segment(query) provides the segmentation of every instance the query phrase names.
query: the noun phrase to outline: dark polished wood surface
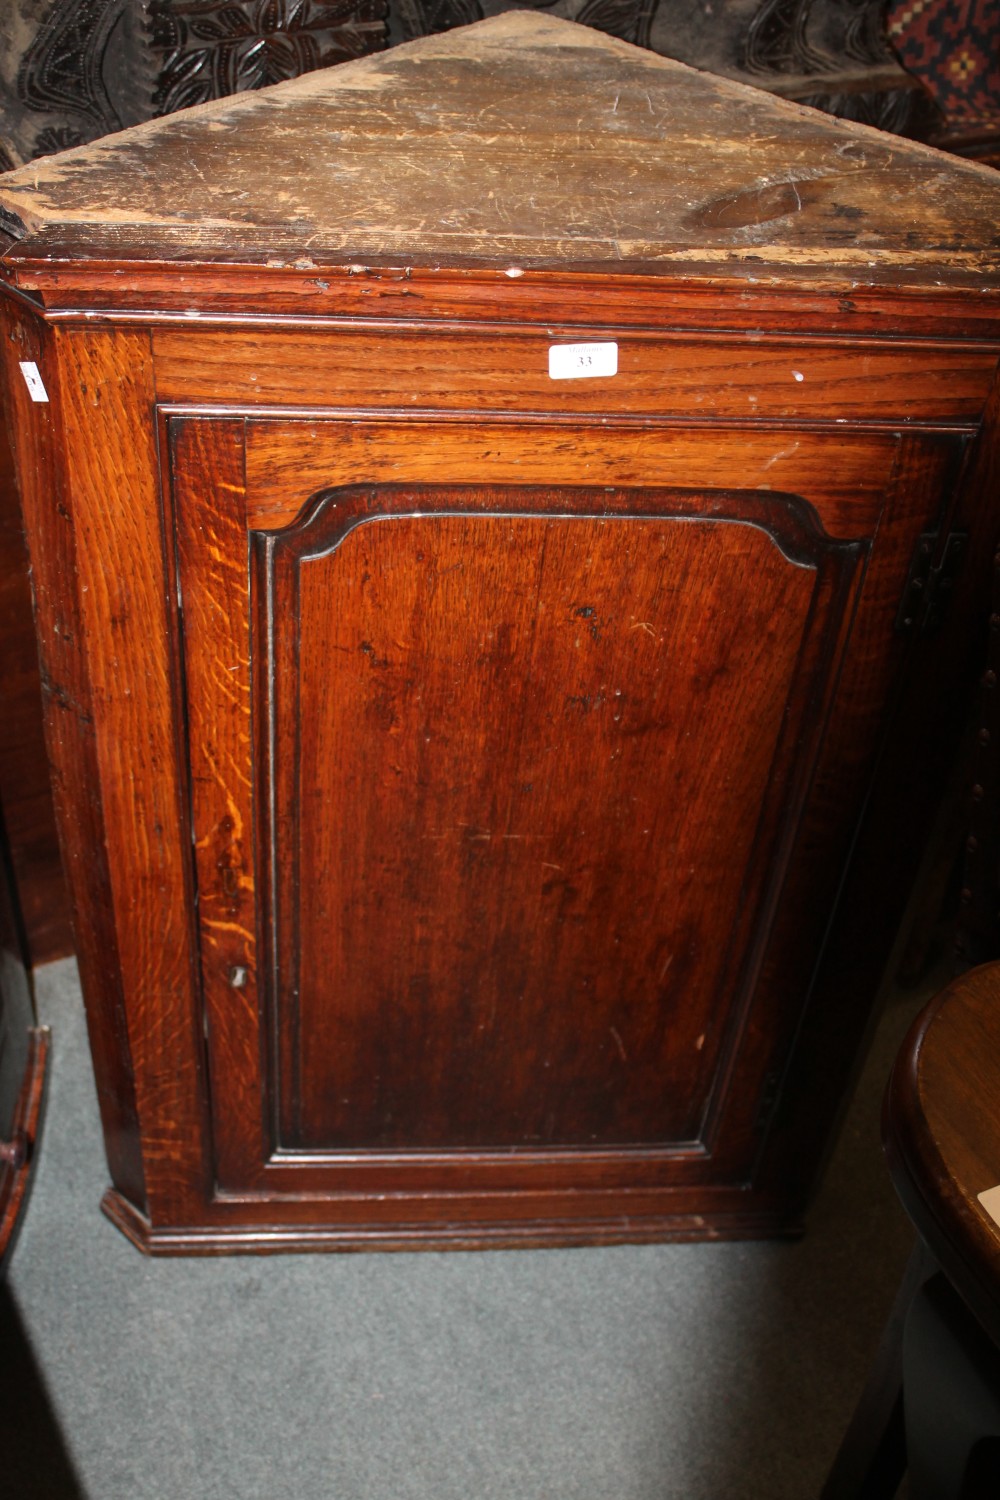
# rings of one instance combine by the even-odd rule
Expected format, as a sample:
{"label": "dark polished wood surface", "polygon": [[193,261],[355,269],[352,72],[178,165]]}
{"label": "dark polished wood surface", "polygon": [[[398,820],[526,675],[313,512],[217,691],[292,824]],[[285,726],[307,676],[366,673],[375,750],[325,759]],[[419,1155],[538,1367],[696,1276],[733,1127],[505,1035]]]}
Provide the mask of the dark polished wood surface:
{"label": "dark polished wood surface", "polygon": [[[901,143],[890,164],[866,132],[765,102],[794,159],[827,186],[776,197],[733,153],[743,93],[543,17],[508,17],[396,53],[406,81],[386,136],[384,59],[155,127],[9,182],[4,343],[45,670],[48,734],[113,1186],[107,1211],[140,1245],[159,1252],[370,1246],[545,1244],[794,1231],[850,1074],[959,716],[995,540],[997,252],[983,228],[1000,196],[988,175]],[[435,234],[451,222],[450,255],[417,227],[428,179],[398,170],[369,201],[295,176],[295,142],[322,101],[327,129],[346,99],[367,160],[398,152],[399,133],[466,144],[434,189]],[[622,135],[601,170],[631,162],[627,244],[622,191],[564,223],[590,149],[567,137],[555,63],[610,108],[619,89]],[[965,537],[966,569],[938,633],[905,600],[913,558],[942,563],[954,531]],[[290,200],[277,204],[258,174],[236,214],[245,124],[287,155]],[[120,187],[162,156],[166,184],[191,145],[211,179],[155,204]],[[552,379],[550,347],[615,342],[616,375]],[[653,138],[633,84],[642,78],[675,124]],[[525,169],[501,204],[487,194],[514,141]],[[31,402],[18,362],[36,363],[49,401]],[[385,238],[390,219],[396,264],[356,260]],[[922,214],[939,259],[931,270],[912,234]],[[474,154],[487,171],[479,208],[466,197]],[[501,216],[526,263],[490,242]],[[496,135],[482,122],[495,63]],[[509,127],[511,68],[524,126]]]}
{"label": "dark polished wood surface", "polygon": [[994,1341],[1000,1343],[1000,1224],[979,1201],[980,1194],[1000,1185],[1000,964],[994,963],[972,971],[953,983],[919,1017],[903,1045],[891,1076],[885,1107],[885,1145],[893,1182],[913,1223],[948,1278]]}
{"label": "dark polished wood surface", "polygon": [[993,1431],[979,1389],[995,1389],[1000,1328],[1000,1192],[994,1192],[987,1206],[979,1196],[1000,1186],[1000,964],[994,962],[964,974],[934,998],[917,1017],[898,1052],[883,1100],[883,1140],[892,1180],[917,1234],[917,1242],[860,1400],[822,1492],[822,1500],[892,1500],[907,1469],[915,1493],[993,1493],[985,1473],[971,1488],[971,1452]]}
{"label": "dark polished wood surface", "polygon": [[[162,0],[149,27],[130,0],[107,0],[97,7],[85,0],[36,5],[31,24],[0,19],[0,33],[8,47],[11,90],[0,115],[0,165],[12,165],[89,141],[141,120],[290,78],[380,48],[387,40],[380,0],[363,0],[353,11],[265,7],[245,26],[220,22],[226,4]],[[921,89],[895,65],[885,41],[880,0],[865,0],[864,15],[827,0],[806,0],[776,9],[773,0],[736,0],[711,17],[678,5],[592,4],[562,0],[547,13],[595,25],[602,31],[656,48],[713,73],[736,78],[902,134],[921,135]],[[0,781],[32,961],[37,964],[69,953],[72,947],[70,916],[47,777],[19,505],[5,471],[10,457],[0,445],[0,634],[5,712],[0,729]],[[477,20],[485,12],[477,0],[428,5],[403,0],[394,6],[388,35],[395,41]],[[503,8],[491,0],[486,12]]]}

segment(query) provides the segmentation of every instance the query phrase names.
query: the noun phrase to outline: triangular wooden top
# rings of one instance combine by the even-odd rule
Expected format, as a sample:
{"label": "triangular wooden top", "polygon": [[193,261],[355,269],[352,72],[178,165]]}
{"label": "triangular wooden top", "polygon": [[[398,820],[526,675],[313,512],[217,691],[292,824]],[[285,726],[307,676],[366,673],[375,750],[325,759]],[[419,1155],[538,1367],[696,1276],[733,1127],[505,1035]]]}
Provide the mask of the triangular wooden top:
{"label": "triangular wooden top", "polygon": [[613,267],[685,274],[778,274],[808,267],[862,281],[891,274],[912,285],[1000,284],[1000,174],[688,68],[581,26],[529,12],[514,12],[264,90],[196,108],[52,157],[0,177],[0,211],[27,256],[70,240],[98,258],[146,258],[159,247],[173,257],[345,264],[383,259],[426,266],[440,260],[482,266]]}

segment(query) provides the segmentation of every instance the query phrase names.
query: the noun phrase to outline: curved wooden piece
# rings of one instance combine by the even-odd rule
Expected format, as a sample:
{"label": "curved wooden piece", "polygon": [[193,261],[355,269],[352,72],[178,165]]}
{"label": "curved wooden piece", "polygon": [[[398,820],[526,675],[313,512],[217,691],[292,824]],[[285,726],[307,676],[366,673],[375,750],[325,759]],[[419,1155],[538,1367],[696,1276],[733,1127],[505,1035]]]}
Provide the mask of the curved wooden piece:
{"label": "curved wooden piece", "polygon": [[894,1184],[911,1220],[948,1277],[988,1333],[1000,1342],[1000,1227],[979,1200],[979,1194],[1000,1185],[1000,962],[974,970],[953,983],[920,1014],[900,1050],[887,1089],[883,1121],[884,1144]]}
{"label": "curved wooden piece", "polygon": [[35,1027],[28,1032],[28,1052],[21,1090],[15,1108],[10,1135],[11,1141],[24,1142],[23,1158],[8,1165],[0,1161],[0,1267],[4,1264],[11,1253],[32,1178],[41,1123],[50,1040],[48,1027]]}
{"label": "curved wooden piece", "polygon": [[[920,1237],[893,1308],[865,1388],[822,1492],[822,1500],[888,1500],[895,1495],[908,1457],[911,1469],[924,1470],[940,1434],[929,1448],[913,1451],[914,1412],[918,1430],[925,1425],[941,1370],[906,1359],[906,1438],[903,1425],[904,1329],[921,1286],[940,1268],[993,1341],[1000,1339],[1000,1226],[978,1197],[1000,1183],[1000,962],[969,972],[935,997],[914,1022],[897,1056],[883,1103],[883,1140],[894,1185]],[[921,1388],[921,1401],[914,1401],[911,1380]]]}
{"label": "curved wooden piece", "polygon": [[0,814],[0,1272],[4,1268],[11,1252],[30,1183],[40,1123],[49,1040],[49,1030],[35,1025],[34,994],[4,823]]}

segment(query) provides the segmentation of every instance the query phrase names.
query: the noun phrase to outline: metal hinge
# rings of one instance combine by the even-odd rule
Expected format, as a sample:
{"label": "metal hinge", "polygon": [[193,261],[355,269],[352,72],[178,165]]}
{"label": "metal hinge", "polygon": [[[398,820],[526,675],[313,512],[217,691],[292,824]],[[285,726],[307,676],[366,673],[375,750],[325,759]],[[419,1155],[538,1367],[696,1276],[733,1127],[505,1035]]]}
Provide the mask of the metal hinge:
{"label": "metal hinge", "polygon": [[918,537],[896,621],[896,631],[925,637],[932,635],[941,628],[968,545],[968,533],[955,531],[948,534],[936,566],[934,560],[939,550],[940,532],[927,532]]}

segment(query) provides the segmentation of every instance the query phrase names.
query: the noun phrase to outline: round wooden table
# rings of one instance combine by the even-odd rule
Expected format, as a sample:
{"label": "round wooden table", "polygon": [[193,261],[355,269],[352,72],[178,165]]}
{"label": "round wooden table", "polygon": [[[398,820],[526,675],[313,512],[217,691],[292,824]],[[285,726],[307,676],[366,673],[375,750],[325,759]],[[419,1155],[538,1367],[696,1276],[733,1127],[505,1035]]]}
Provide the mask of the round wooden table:
{"label": "round wooden table", "polygon": [[907,1467],[913,1500],[945,1500],[1000,1493],[1000,1100],[1000,962],[968,972],[936,996],[915,1020],[896,1058],[883,1103],[883,1142],[893,1183],[919,1237],[867,1383],[824,1489],[823,1500],[891,1500]]}
{"label": "round wooden table", "polygon": [[951,984],[925,1008],[907,1035],[892,1071],[884,1103],[883,1140],[893,1183],[914,1226],[947,1278],[994,1341],[1000,1345],[1000,962],[977,968]]}

